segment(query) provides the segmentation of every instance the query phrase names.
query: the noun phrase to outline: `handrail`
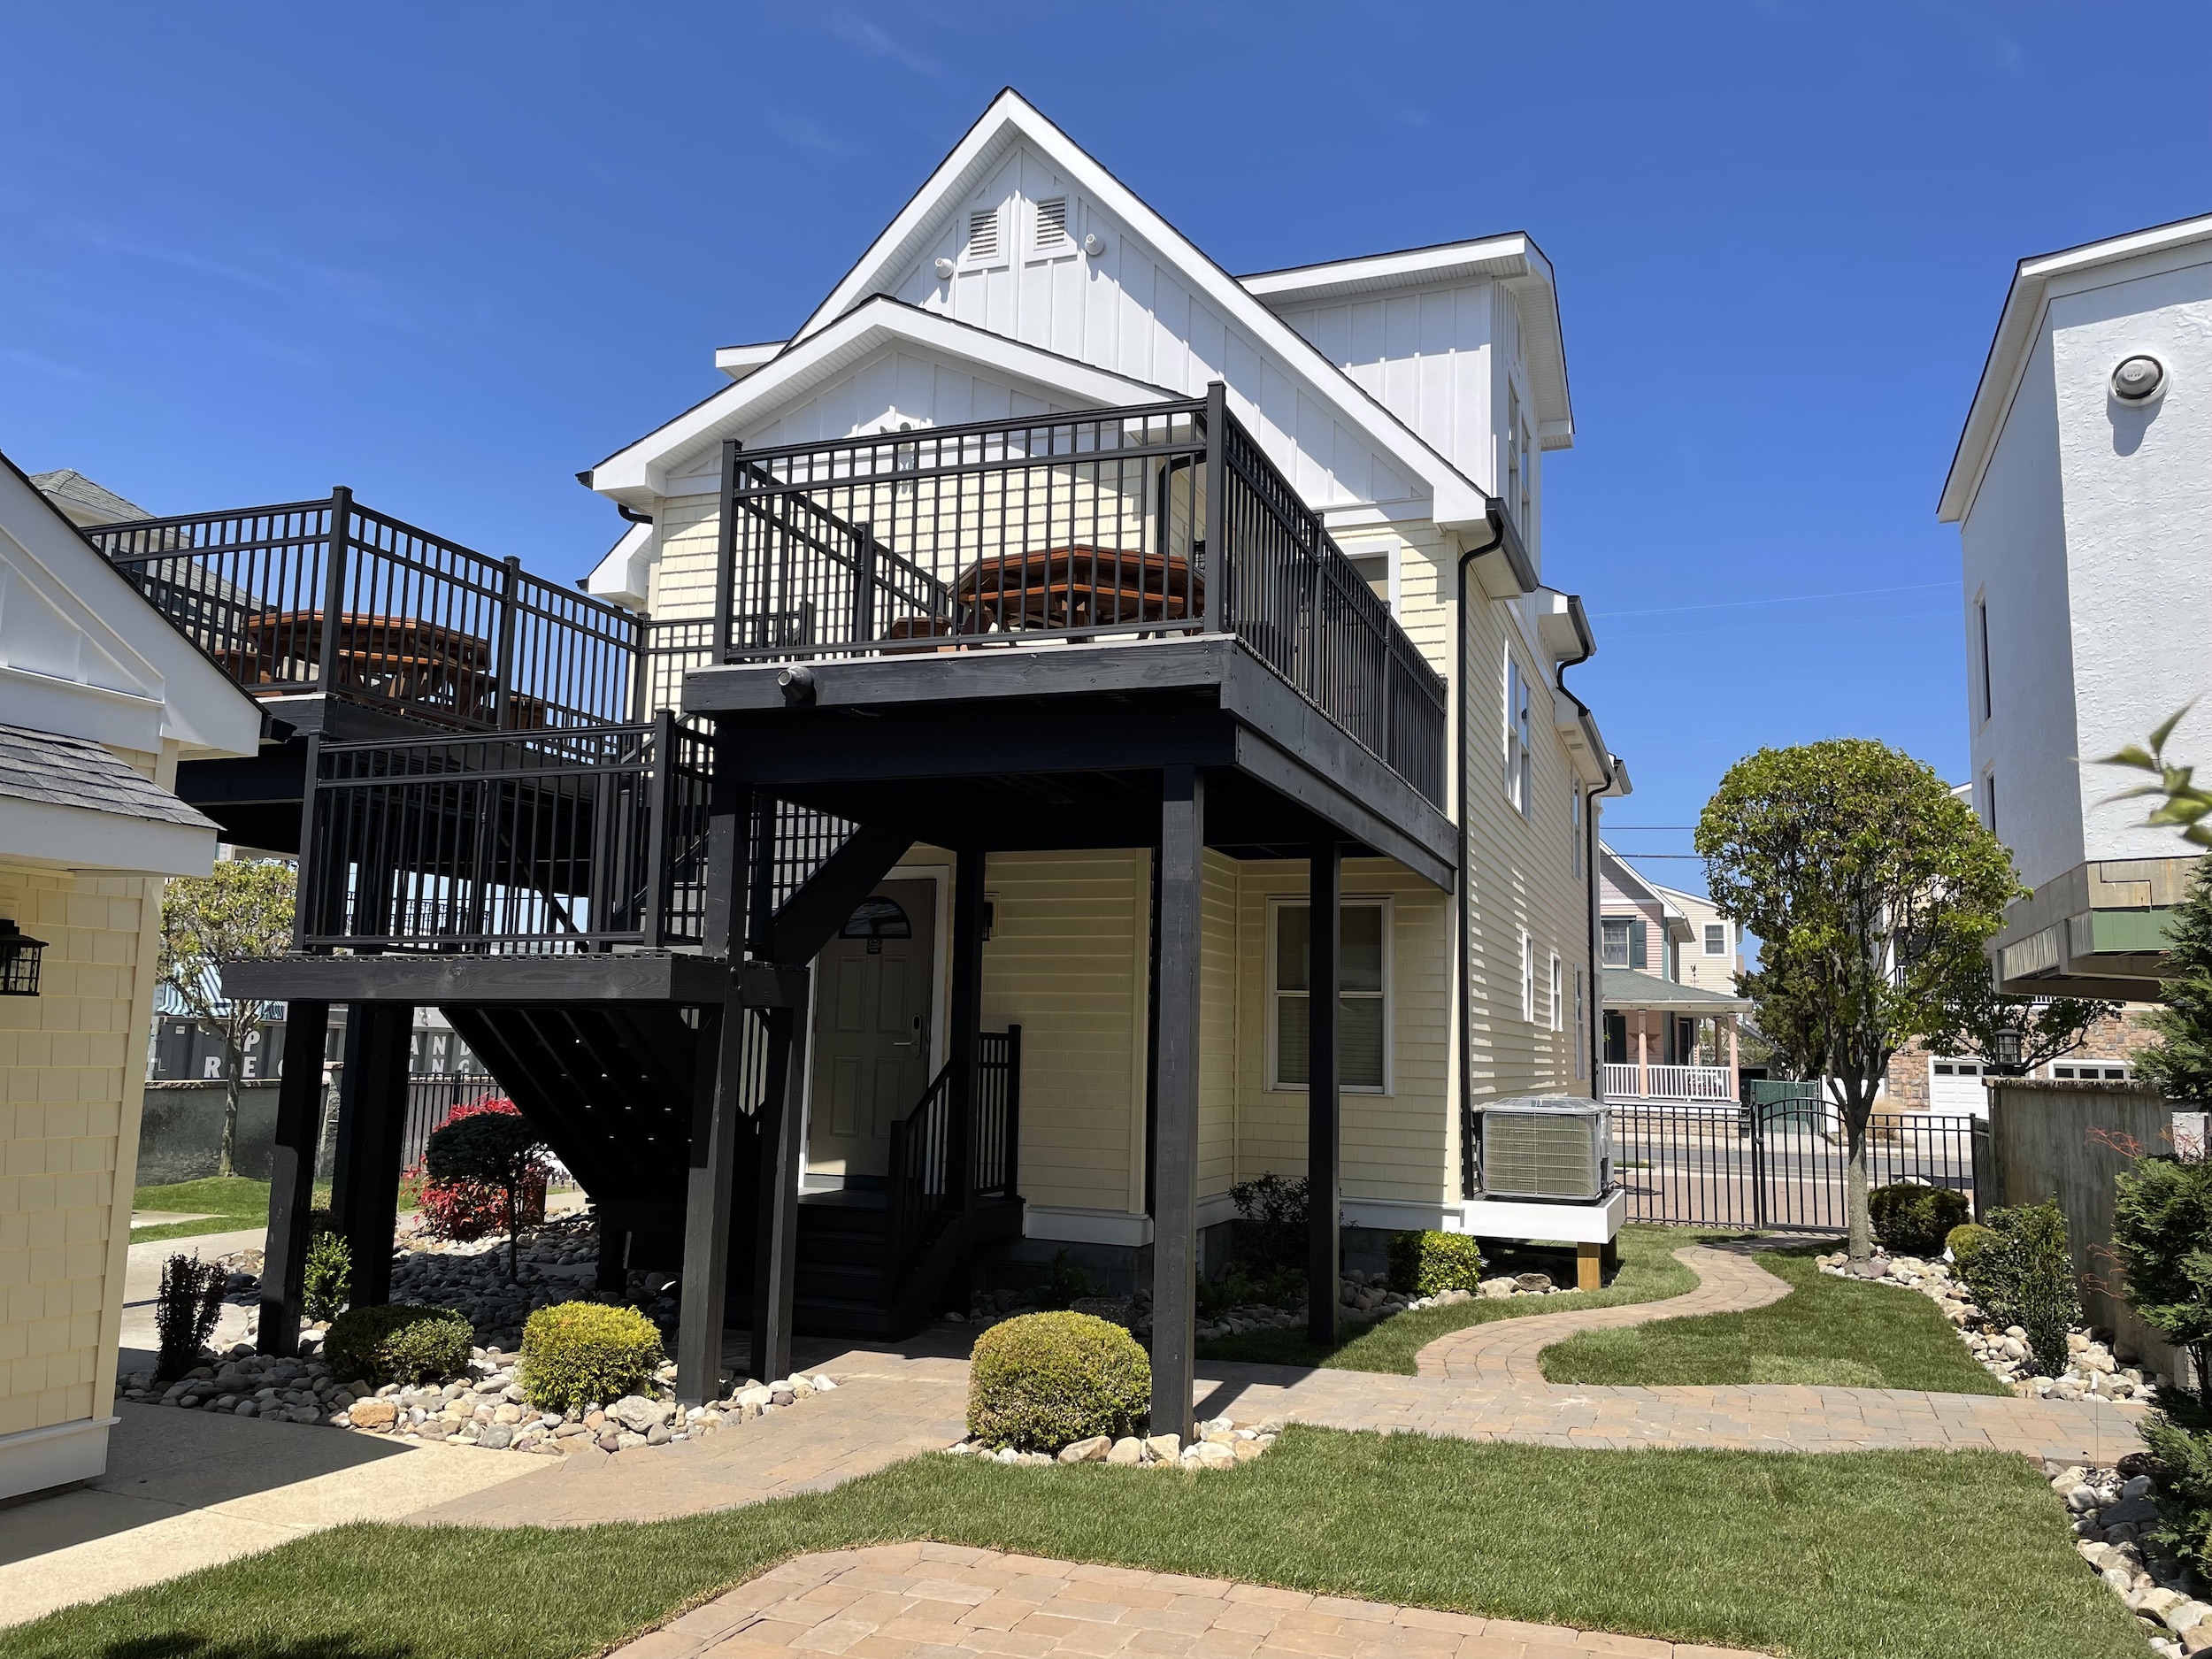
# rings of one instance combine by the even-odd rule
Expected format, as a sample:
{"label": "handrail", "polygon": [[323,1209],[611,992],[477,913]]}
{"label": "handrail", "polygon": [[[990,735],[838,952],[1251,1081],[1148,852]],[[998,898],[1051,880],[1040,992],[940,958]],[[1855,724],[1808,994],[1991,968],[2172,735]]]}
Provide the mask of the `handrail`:
{"label": "handrail", "polygon": [[1010,1199],[1018,1186],[1020,1027],[1016,1025],[1002,1033],[980,1033],[977,1037],[976,1102],[970,1140],[972,1166],[964,1193],[951,1181],[952,1110],[957,1063],[950,1059],[937,1071],[913,1110],[891,1125],[887,1167],[887,1260],[899,1278],[911,1271],[927,1247],[969,1202],[979,1198]]}

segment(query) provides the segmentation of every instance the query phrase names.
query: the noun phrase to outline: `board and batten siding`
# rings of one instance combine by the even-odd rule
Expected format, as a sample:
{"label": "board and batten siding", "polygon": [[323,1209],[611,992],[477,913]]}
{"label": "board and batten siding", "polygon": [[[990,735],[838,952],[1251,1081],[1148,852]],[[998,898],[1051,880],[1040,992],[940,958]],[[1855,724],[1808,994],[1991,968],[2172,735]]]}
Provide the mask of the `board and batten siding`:
{"label": "board and batten siding", "polygon": [[1137,850],[1116,853],[993,853],[987,857],[985,887],[994,904],[992,937],[984,948],[983,1023],[987,1030],[1022,1026],[1021,1191],[1033,1204],[1125,1213],[1143,1211],[1143,1124],[1146,1091],[1150,854]]}

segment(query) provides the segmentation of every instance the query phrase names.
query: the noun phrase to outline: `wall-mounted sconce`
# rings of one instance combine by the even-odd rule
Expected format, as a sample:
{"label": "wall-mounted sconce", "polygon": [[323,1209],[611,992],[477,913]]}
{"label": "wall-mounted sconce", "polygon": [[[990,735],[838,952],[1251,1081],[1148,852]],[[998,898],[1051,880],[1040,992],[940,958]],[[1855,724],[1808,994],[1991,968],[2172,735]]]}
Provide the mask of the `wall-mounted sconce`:
{"label": "wall-mounted sconce", "polygon": [[940,257],[934,262],[933,269],[937,277],[941,280],[949,280],[955,274],[956,267],[954,260],[947,257]]}
{"label": "wall-mounted sconce", "polygon": [[46,942],[21,933],[15,921],[0,919],[0,995],[34,996],[38,995],[41,964]]}

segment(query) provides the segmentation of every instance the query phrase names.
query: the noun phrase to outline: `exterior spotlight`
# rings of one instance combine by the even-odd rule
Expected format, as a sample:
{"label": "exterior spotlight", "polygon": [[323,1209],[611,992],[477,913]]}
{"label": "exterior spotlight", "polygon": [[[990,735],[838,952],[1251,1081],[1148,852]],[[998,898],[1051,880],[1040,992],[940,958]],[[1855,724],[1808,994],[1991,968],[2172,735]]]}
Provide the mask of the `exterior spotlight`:
{"label": "exterior spotlight", "polygon": [[2111,385],[2112,395],[2122,403],[2141,405],[2157,397],[2164,389],[2167,378],[2162,364],[2156,357],[2145,354],[2136,354],[2123,360],[2112,373]]}

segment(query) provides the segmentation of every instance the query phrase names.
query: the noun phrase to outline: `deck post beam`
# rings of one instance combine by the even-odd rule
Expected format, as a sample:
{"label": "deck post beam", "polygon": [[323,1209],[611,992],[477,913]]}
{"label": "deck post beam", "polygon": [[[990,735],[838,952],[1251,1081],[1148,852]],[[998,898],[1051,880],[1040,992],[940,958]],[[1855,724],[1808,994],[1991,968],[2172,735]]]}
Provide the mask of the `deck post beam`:
{"label": "deck post beam", "polygon": [[290,1356],[296,1355],[303,1309],[305,1258],[311,1240],[313,1191],[324,1101],[324,1051],[329,1010],[327,1002],[296,1001],[287,1003],[285,1057],[280,1075],[272,1164],[269,1219],[257,1333],[257,1349],[265,1356]]}
{"label": "deck post beam", "polygon": [[759,1114],[760,1152],[754,1291],[751,1308],[749,1360],[755,1380],[765,1383],[788,1377],[792,1358],[799,1179],[803,1163],[802,1112],[807,1062],[806,1001],[802,995],[796,1006],[772,1009],[764,1015],[767,1030],[767,1081]]}
{"label": "deck post beam", "polygon": [[1309,1043],[1308,1066],[1309,1340],[1317,1347],[1332,1347],[1337,1340],[1340,1276],[1340,1069],[1339,1048],[1341,920],[1340,845],[1332,839],[1315,841],[1310,856],[1309,956],[1308,965]]}
{"label": "deck post beam", "polygon": [[349,1302],[358,1308],[388,1302],[409,1071],[408,1066],[413,1007],[403,1002],[374,1002],[350,1006],[341,1087],[337,1156],[340,1179],[334,1181],[334,1218],[348,1243],[351,1266]]}
{"label": "deck post beam", "polygon": [[1164,772],[1159,871],[1158,1038],[1153,1058],[1157,1105],[1154,1182],[1153,1323],[1151,1432],[1189,1437],[1192,1426],[1195,1331],[1196,1213],[1205,778],[1194,766],[1171,766]]}
{"label": "deck post beam", "polygon": [[687,1179],[676,1394],[680,1406],[702,1406],[720,1396],[724,1378],[722,1359],[735,1141],[744,1128],[741,1100],[742,1011],[733,979],[731,995],[722,1006],[708,1005],[699,1009],[698,1054]]}
{"label": "deck post beam", "polygon": [[603,1213],[600,1218],[598,1233],[598,1251],[595,1278],[595,1290],[603,1293],[621,1295],[626,1289],[628,1231],[613,1225]]}
{"label": "deck post beam", "polygon": [[[947,1205],[956,1215],[953,1225],[965,1227],[964,1214],[973,1202],[973,1148],[978,1105],[986,856],[980,849],[964,849],[956,851],[953,911],[953,946],[949,1002],[953,1070],[946,1151]],[[964,1246],[960,1263],[946,1289],[947,1310],[967,1315],[970,1287]]]}

